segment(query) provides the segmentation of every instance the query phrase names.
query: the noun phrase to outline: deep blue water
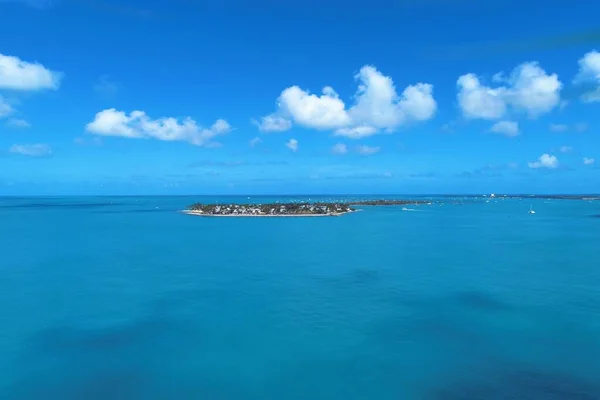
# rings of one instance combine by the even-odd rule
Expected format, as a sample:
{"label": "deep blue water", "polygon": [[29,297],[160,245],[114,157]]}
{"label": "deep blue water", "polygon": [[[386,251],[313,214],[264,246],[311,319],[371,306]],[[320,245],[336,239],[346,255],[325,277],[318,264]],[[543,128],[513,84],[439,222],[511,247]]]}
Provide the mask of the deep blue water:
{"label": "deep blue water", "polygon": [[[362,212],[333,218],[200,218],[175,212],[200,198],[170,197],[98,197],[94,198],[0,198],[0,399],[7,399],[371,399],[600,399],[600,202],[568,200],[499,200],[439,198],[430,205],[408,207],[419,211],[403,211],[401,207],[365,207]],[[531,203],[538,214],[527,214]],[[220,198],[208,201],[249,200]]]}

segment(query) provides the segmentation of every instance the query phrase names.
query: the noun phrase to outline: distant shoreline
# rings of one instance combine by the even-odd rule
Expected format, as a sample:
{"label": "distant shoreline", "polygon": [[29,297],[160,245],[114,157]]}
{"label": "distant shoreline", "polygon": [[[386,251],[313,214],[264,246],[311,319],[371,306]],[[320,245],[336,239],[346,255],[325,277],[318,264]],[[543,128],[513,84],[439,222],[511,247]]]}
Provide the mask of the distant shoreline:
{"label": "distant shoreline", "polygon": [[421,201],[399,200],[362,200],[364,201],[346,202],[301,202],[254,204],[210,204],[196,203],[189,206],[184,212],[189,215],[200,216],[221,216],[244,217],[260,217],[267,216],[271,217],[280,216],[290,217],[313,216],[339,216],[356,211],[355,206],[408,205],[415,205],[425,203]]}
{"label": "distant shoreline", "polygon": [[269,218],[278,217],[335,217],[343,215],[360,211],[361,210],[354,210],[336,213],[320,214],[217,214],[205,213],[200,211],[190,210],[182,210],[181,213],[188,215],[204,217],[240,217],[244,218],[261,217],[271,217]]}

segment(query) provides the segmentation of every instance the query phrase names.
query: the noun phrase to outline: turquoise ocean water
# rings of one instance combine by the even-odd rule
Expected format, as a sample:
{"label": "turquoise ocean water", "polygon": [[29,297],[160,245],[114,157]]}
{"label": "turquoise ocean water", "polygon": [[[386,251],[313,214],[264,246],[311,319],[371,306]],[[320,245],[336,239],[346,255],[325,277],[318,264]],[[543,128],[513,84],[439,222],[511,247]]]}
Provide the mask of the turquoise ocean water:
{"label": "turquoise ocean water", "polygon": [[[600,202],[565,200],[502,200],[434,198],[431,205],[403,207],[363,207],[363,211],[339,217],[307,218],[205,218],[182,215],[176,211],[195,201],[249,201],[244,198],[154,197],[0,198],[0,399],[346,399],[600,399],[600,217]],[[528,215],[530,203],[538,213]]]}

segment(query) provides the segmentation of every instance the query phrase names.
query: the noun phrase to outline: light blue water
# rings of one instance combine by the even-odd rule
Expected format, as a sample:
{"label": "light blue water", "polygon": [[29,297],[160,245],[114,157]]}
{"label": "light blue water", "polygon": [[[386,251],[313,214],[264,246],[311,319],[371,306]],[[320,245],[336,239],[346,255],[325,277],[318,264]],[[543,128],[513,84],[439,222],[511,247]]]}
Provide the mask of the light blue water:
{"label": "light blue water", "polygon": [[[600,202],[564,200],[500,201],[437,199],[432,205],[410,206],[420,211],[403,211],[401,207],[365,207],[363,212],[328,218],[205,218],[182,215],[175,211],[201,198],[170,197],[48,198],[0,199],[0,399],[453,399],[600,399],[600,217]],[[531,202],[538,214],[527,214]]]}

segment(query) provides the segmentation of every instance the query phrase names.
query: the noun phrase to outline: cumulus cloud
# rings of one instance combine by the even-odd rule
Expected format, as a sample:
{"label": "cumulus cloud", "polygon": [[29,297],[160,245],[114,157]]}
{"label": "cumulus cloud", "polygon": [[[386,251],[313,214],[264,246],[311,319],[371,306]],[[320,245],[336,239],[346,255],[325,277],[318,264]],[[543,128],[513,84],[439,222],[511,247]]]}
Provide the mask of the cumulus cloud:
{"label": "cumulus cloud", "polygon": [[505,101],[506,91],[506,87],[492,88],[482,85],[475,74],[470,73],[459,77],[457,84],[459,88],[458,101],[463,114],[468,119],[499,119],[505,115],[507,106]]}
{"label": "cumulus cloud", "polygon": [[285,146],[292,151],[295,152],[298,150],[298,142],[297,140],[292,138],[287,142],[286,142]]}
{"label": "cumulus cloud", "polygon": [[17,128],[28,128],[31,126],[26,120],[14,118],[12,118],[7,121],[6,125],[10,127]]}
{"label": "cumulus cloud", "polygon": [[347,145],[340,143],[333,145],[331,152],[335,154],[346,154],[348,151]]}
{"label": "cumulus cloud", "polygon": [[93,121],[86,125],[86,131],[97,135],[110,136],[117,136],[129,138],[150,138],[165,141],[184,141],[197,146],[209,146],[214,145],[213,139],[217,136],[230,132],[232,128],[225,120],[219,119],[209,128],[201,128],[192,118],[186,117],[180,122],[177,118],[167,117],[152,119],[143,111],[134,111],[128,114],[112,108],[98,112]]}
{"label": "cumulus cloud", "polygon": [[587,102],[596,102],[600,101],[600,52],[594,50],[587,53],[578,61],[579,65],[579,70],[573,82],[578,85],[590,85],[590,90],[586,91],[581,97],[582,101]]}
{"label": "cumulus cloud", "polygon": [[10,147],[9,152],[26,156],[35,157],[39,157],[48,156],[52,154],[52,150],[50,146],[46,144],[15,144]]}
{"label": "cumulus cloud", "polygon": [[541,168],[554,169],[558,167],[559,163],[557,157],[552,155],[546,154],[542,154],[537,160],[533,162],[529,162],[528,165],[530,168],[537,169]]}
{"label": "cumulus cloud", "polygon": [[518,136],[520,132],[518,123],[513,121],[499,121],[490,128],[490,132],[504,135],[509,137],[513,137]]}
{"label": "cumulus cloud", "polygon": [[595,163],[595,159],[593,158],[584,157],[583,160],[584,165],[593,165]]}
{"label": "cumulus cloud", "polygon": [[527,114],[530,118],[535,118],[542,114],[549,112],[560,104],[560,92],[562,85],[556,74],[548,74],[536,62],[528,62],[516,67],[509,76],[505,78],[497,73],[493,82],[504,84],[493,87],[483,84],[475,74],[471,73],[460,76],[457,82],[458,90],[457,99],[463,115],[466,119],[483,119],[492,120],[504,118],[509,111],[513,111]]}
{"label": "cumulus cloud", "polygon": [[255,124],[261,132],[269,133],[267,132],[281,132],[289,130],[292,126],[292,122],[285,118],[275,115],[270,115],[263,117],[261,117],[260,121],[252,120],[253,124]]}
{"label": "cumulus cloud", "polygon": [[364,145],[360,145],[362,146],[357,146],[357,152],[362,155],[368,156],[371,155],[378,153],[380,151],[380,147],[372,147]]}
{"label": "cumulus cloud", "polygon": [[399,95],[391,78],[382,74],[374,66],[365,65],[355,77],[358,83],[358,88],[354,96],[354,104],[348,107],[334,89],[328,86],[324,87],[321,94],[314,94],[297,86],[292,86],[282,91],[278,99],[278,110],[273,114],[263,117],[259,125],[264,128],[265,123],[277,122],[273,126],[290,129],[292,122],[309,129],[324,130],[334,130],[336,135],[354,138],[359,138],[372,135],[382,130],[391,132],[400,126],[408,123],[427,120],[433,117],[437,109],[437,105],[433,95],[433,85],[420,83],[406,87],[403,92]]}
{"label": "cumulus cloud", "polygon": [[250,147],[254,147],[262,142],[262,139],[258,137],[252,138],[249,142]]}
{"label": "cumulus cloud", "polygon": [[30,62],[24,61],[14,56],[10,56],[0,53],[0,89],[16,90],[21,91],[36,91],[45,89],[58,90],[63,74],[59,72],[51,71],[38,62]]}

